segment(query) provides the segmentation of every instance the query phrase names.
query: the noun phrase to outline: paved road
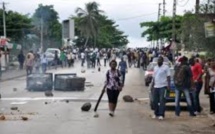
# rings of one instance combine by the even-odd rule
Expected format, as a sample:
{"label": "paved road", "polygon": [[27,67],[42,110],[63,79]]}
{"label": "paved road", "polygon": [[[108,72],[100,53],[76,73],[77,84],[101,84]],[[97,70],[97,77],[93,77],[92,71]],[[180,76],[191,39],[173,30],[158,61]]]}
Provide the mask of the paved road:
{"label": "paved road", "polygon": [[[25,81],[25,77],[19,78],[1,83],[0,91],[3,97],[0,103],[0,111],[1,115],[5,115],[6,119],[5,121],[0,121],[0,128],[1,134],[69,134],[73,133],[80,134],[152,134],[193,134],[191,133],[200,134],[214,134],[215,130],[211,125],[212,121],[204,114],[195,118],[190,118],[187,112],[182,113],[181,117],[176,118],[173,111],[168,111],[165,120],[161,122],[150,118],[152,113],[148,105],[148,91],[146,87],[144,87],[143,83],[144,78],[142,70],[134,68],[130,69],[127,75],[125,87],[119,98],[120,99],[115,117],[111,118],[108,116],[107,97],[105,96],[99,108],[99,118],[93,118],[93,111],[87,112],[81,112],[80,108],[84,102],[91,102],[95,106],[95,101],[99,95],[104,82],[105,76],[104,77],[107,68],[103,67],[100,73],[95,69],[86,70],[86,73],[81,73],[81,67],[76,67],[72,69],[60,69],[53,72],[56,73],[73,73],[75,72],[80,76],[86,77],[86,81],[92,83],[93,87],[86,87],[85,92],[58,92],[54,91],[54,98],[45,98],[44,93],[38,92],[29,92],[25,90],[26,85]],[[133,103],[126,103],[122,101],[122,96],[127,94],[131,95],[135,98],[137,98],[141,101],[136,101]],[[20,109],[16,111],[9,110],[12,106],[16,106]],[[29,117],[29,121],[22,121],[21,116]],[[17,91],[13,91],[13,88],[17,88]],[[65,100],[70,100],[68,104]],[[46,101],[49,104],[45,104]]]}

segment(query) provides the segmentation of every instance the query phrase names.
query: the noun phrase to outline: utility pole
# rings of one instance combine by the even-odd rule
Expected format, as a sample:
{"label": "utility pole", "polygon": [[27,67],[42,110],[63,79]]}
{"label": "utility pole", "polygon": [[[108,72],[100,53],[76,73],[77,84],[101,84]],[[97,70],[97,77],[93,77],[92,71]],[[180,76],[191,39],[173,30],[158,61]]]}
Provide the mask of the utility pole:
{"label": "utility pole", "polygon": [[176,26],[175,22],[176,16],[176,5],[177,1],[175,0],[174,0],[173,5],[173,24],[172,31],[173,29],[172,36],[172,41],[175,41],[176,35]]}
{"label": "utility pole", "polygon": [[6,24],[5,11],[5,4],[7,3],[3,2],[2,4],[3,8],[2,6],[3,10],[3,26],[4,30],[3,28],[4,34],[5,39],[7,37],[6,32]]}
{"label": "utility pole", "polygon": [[[7,40],[6,27],[6,22],[5,9],[5,5],[9,3],[2,2],[2,3],[0,3],[1,4],[2,4],[3,14],[3,30],[4,34],[3,32],[4,36],[4,39]],[[7,69],[7,63],[8,57],[7,59],[7,54],[6,50],[7,50],[6,46],[4,46],[5,48],[4,55],[5,53],[5,69]]]}
{"label": "utility pole", "polygon": [[40,33],[41,31],[40,36],[41,36],[40,39],[41,49],[41,53],[43,53],[44,46],[43,45],[43,28],[44,30],[43,25],[43,18],[41,17],[40,21],[41,25],[40,23],[41,26]]}
{"label": "utility pole", "polygon": [[166,4],[165,0],[163,0],[163,16],[165,16],[166,10],[165,6]]}
{"label": "utility pole", "polygon": [[196,14],[199,14],[200,0],[196,0],[196,10],[195,8],[196,12],[195,10]]}
{"label": "utility pole", "polygon": [[[158,22],[159,24],[161,13],[161,3],[159,3],[158,6]],[[159,35],[160,36],[158,32],[157,39],[157,48],[159,45],[159,37],[160,39]]]}
{"label": "utility pole", "polygon": [[158,22],[160,20],[161,12],[161,3],[159,3],[158,8]]}

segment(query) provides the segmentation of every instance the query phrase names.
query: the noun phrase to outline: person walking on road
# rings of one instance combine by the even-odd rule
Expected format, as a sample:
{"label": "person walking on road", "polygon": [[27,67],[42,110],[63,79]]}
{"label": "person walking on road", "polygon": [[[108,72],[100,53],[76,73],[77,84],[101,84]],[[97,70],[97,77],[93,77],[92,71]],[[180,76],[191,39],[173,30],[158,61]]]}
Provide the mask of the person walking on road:
{"label": "person walking on road", "polygon": [[188,64],[188,58],[184,56],[183,58],[182,56],[181,64],[175,67],[174,81],[175,83],[176,88],[175,93],[176,93],[175,100],[175,112],[176,116],[180,116],[180,103],[182,92],[183,92],[186,98],[186,100],[189,112],[190,112],[190,116],[196,116],[193,109],[190,96],[190,92],[192,85],[192,72],[190,66]]}
{"label": "person walking on road", "polygon": [[23,70],[24,60],[25,62],[25,57],[22,50],[21,52],[20,50],[20,52],[17,57],[18,59],[19,65],[19,69],[22,70]]}
{"label": "person walking on road", "polygon": [[96,54],[97,64],[97,66],[101,66],[100,61],[100,53],[99,50]]}
{"label": "person walking on road", "polygon": [[85,53],[83,52],[81,52],[81,66],[83,67],[84,66],[85,58]]}
{"label": "person walking on road", "polygon": [[154,106],[154,116],[153,114],[152,118],[157,118],[157,116],[159,120],[163,120],[165,115],[165,96],[166,90],[169,90],[170,86],[170,69],[167,65],[163,64],[164,59],[162,58],[164,57],[159,57],[158,60],[158,65],[154,67],[153,82],[154,91],[153,89]]}
{"label": "person walking on road", "polygon": [[105,51],[103,55],[104,59],[104,65],[106,68],[107,59],[108,61],[107,53]]}
{"label": "person walking on road", "polygon": [[119,69],[122,76],[121,75],[122,79],[122,83],[124,86],[125,81],[125,77],[127,72],[127,65],[126,60],[125,62],[123,58],[121,58],[121,60],[119,64],[118,69]]}
{"label": "person walking on road", "polygon": [[114,60],[112,60],[109,65],[111,69],[108,70],[106,74],[106,80],[105,84],[107,89],[107,93],[109,105],[109,110],[110,110],[109,114],[112,118],[114,115],[114,113],[117,105],[118,97],[120,93],[121,92],[123,87],[122,82],[120,78],[121,75],[119,70],[117,68],[116,70],[117,64],[118,63]]}

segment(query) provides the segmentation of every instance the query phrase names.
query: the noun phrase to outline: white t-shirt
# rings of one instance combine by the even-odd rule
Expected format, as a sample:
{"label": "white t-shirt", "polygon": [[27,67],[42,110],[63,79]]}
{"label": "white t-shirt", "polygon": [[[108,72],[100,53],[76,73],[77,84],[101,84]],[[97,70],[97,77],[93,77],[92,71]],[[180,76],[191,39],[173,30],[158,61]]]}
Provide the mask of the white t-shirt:
{"label": "white t-shirt", "polygon": [[154,75],[153,73],[154,81],[154,88],[159,88],[166,87],[168,84],[167,77],[171,75],[170,68],[166,65],[162,65],[160,68],[158,65],[154,67]]}
{"label": "white t-shirt", "polygon": [[84,59],[85,57],[85,55],[82,51],[81,55],[81,59]]}

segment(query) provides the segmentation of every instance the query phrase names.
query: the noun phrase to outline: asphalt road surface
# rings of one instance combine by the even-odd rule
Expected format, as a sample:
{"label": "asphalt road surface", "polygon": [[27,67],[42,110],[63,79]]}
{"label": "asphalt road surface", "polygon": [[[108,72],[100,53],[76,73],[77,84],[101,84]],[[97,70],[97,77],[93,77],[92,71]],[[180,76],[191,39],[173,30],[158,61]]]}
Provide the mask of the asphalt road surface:
{"label": "asphalt road surface", "polygon": [[[54,71],[53,73],[76,73],[80,76],[86,77],[87,86],[84,92],[61,92],[53,91],[54,97],[46,97],[43,92],[28,92],[26,89],[26,78],[24,77],[0,83],[0,93],[2,94],[2,98],[0,101],[0,117],[4,116],[6,120],[0,119],[0,134],[80,134],[215,134],[215,127],[212,126],[213,122],[204,113],[196,117],[189,117],[188,111],[183,111],[181,117],[175,117],[173,109],[167,110],[165,121],[160,121],[151,119],[152,112],[149,107],[148,90],[144,85],[144,74],[143,70],[135,68],[129,69],[127,74],[125,87],[119,98],[119,103],[116,112],[116,116],[112,118],[108,116],[107,95],[104,96],[98,110],[99,118],[93,118],[94,113],[92,109],[88,112],[82,112],[80,108],[84,102],[91,102],[93,106],[94,106],[103,86],[105,78],[105,73],[108,67],[101,67],[101,73],[96,69],[90,69],[86,70],[86,73],[81,73],[81,68],[79,64],[70,69],[59,69]],[[124,95],[130,95],[138,99],[132,103],[127,103],[123,102],[122,97]],[[11,107],[17,107],[19,110],[11,110]],[[26,121],[22,120],[25,116],[29,119]]]}

